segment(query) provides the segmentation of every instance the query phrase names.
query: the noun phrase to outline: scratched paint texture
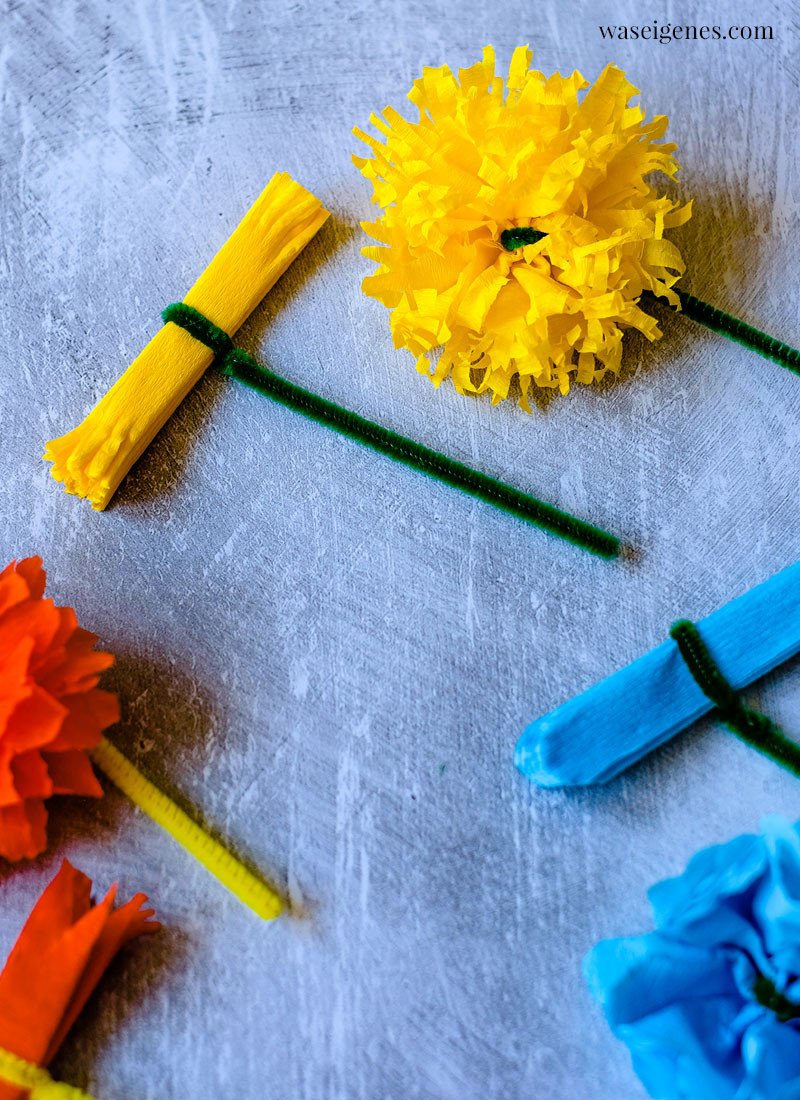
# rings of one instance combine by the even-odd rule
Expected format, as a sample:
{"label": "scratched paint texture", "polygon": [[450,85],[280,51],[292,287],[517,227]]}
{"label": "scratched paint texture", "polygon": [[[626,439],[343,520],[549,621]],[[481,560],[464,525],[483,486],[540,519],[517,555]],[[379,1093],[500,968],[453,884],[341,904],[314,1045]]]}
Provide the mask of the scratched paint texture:
{"label": "scratched paint texture", "polygon": [[[540,67],[596,75],[608,59],[628,70],[650,111],[668,112],[685,167],[679,188],[696,199],[696,218],[677,235],[691,264],[686,287],[797,345],[799,4],[650,3],[646,17],[673,22],[772,23],[773,43],[614,44],[600,40],[598,22],[642,21],[640,4],[437,0],[52,2],[24,0],[4,5],[0,51],[2,161],[0,446],[2,558],[42,552],[54,596],[73,605],[119,659],[111,678],[125,709],[116,739],[152,777],[196,807],[290,895],[296,916],[261,925],[112,789],[100,803],[55,803],[50,854],[34,865],[1,873],[0,950],[5,954],[36,895],[66,855],[98,881],[150,893],[167,928],[123,957],[66,1044],[55,1071],[106,1100],[172,1100],[275,1096],[289,1100],[641,1099],[624,1050],[612,1041],[580,978],[580,958],[598,938],[648,928],[647,885],[681,869],[694,849],[755,827],[766,811],[800,816],[800,784],[707,721],[604,790],[540,793],[513,770],[513,744],[526,722],[661,641],[674,617],[702,615],[797,558],[800,379],[681,318],[665,318],[666,338],[654,348],[630,338],[621,382],[577,392],[532,415],[434,390],[392,346],[383,307],[362,297],[358,221],[369,213],[367,187],[351,166],[351,126],[404,94],[423,64],[468,64],[491,41],[505,65],[515,44],[531,41]],[[633,563],[608,565],[355,445],[210,372],[150,448],[105,515],[61,494],[39,458],[45,440],[73,425],[133,357],[277,168],[292,172],[332,208],[333,218],[245,327],[240,342],[293,380],[623,534],[641,551]],[[766,680],[755,700],[800,736],[800,664]]]}

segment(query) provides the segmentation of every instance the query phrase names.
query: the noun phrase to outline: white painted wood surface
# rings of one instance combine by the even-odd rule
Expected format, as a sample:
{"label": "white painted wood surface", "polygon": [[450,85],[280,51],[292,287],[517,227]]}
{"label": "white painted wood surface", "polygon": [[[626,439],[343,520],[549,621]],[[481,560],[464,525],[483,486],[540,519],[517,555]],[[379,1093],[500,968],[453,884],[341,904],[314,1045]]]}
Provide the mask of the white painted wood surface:
{"label": "white painted wood surface", "polygon": [[[695,848],[755,827],[764,812],[800,813],[800,784],[708,721],[605,789],[575,793],[537,791],[514,771],[513,744],[527,722],[659,642],[676,616],[697,617],[797,559],[800,379],[683,319],[669,318],[659,346],[630,339],[621,382],[576,393],[531,416],[432,389],[392,347],[384,308],[362,297],[359,219],[368,213],[367,187],[350,164],[351,126],[403,96],[423,64],[468,64],[491,41],[505,65],[515,44],[530,40],[543,70],[579,68],[592,78],[612,59],[628,71],[650,112],[668,112],[697,215],[677,236],[690,264],[686,287],[796,345],[799,341],[798,3],[651,3],[645,16],[669,22],[774,24],[773,43],[604,43],[596,25],[643,20],[641,4],[434,0],[57,2],[14,0],[4,5],[0,38],[0,131],[2,161],[0,442],[2,559],[39,551],[47,560],[52,595],[72,604],[119,658],[113,677],[126,717],[114,736],[153,778],[187,798],[288,892],[299,916],[262,926],[112,790],[101,803],[56,802],[47,858],[0,875],[0,950],[5,954],[39,891],[65,855],[98,881],[150,892],[167,930],[121,960],[66,1045],[55,1071],[106,1100],[261,1100],[639,1099],[643,1092],[584,989],[579,960],[598,938],[648,928],[647,885],[681,869]],[[59,492],[39,458],[45,440],[71,426],[130,361],[276,168],[289,170],[328,204],[336,215],[247,326],[241,342],[290,378],[615,530],[641,548],[635,563],[608,565],[394,464],[211,374],[183,405],[103,516]],[[800,737],[800,666],[771,677],[756,696],[759,705]]]}

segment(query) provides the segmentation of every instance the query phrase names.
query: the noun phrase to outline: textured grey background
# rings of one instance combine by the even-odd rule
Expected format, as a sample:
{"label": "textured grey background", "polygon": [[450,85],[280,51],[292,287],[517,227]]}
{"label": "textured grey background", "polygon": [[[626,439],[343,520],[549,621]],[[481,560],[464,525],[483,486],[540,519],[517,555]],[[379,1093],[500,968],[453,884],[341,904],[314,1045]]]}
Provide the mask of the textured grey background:
{"label": "textured grey background", "polygon": [[[55,802],[50,853],[34,865],[1,872],[0,949],[4,955],[34,899],[65,854],[98,882],[149,891],[167,930],[124,956],[66,1045],[55,1070],[106,1100],[171,1100],[274,1096],[291,1100],[639,1099],[643,1093],[582,985],[579,960],[597,938],[648,928],[647,885],[680,869],[695,848],[755,827],[764,812],[800,813],[800,784],[708,722],[605,789],[581,793],[539,793],[513,770],[512,747],[526,722],[661,640],[676,615],[699,616],[797,558],[798,378],[679,318],[666,318],[666,338],[653,348],[631,338],[621,382],[571,395],[532,415],[434,390],[392,346],[384,308],[362,297],[359,219],[368,214],[368,187],[351,166],[351,127],[388,103],[398,105],[423,64],[468,64],[492,41],[504,66],[515,44],[531,41],[539,67],[596,74],[615,59],[641,88],[648,111],[668,112],[684,166],[680,190],[696,198],[696,218],[677,235],[690,265],[687,288],[798,344],[798,4],[591,3],[421,0],[47,2],[22,0],[4,7],[0,43],[2,157],[0,450],[2,559],[39,551],[50,570],[50,586],[115,653],[125,720],[114,736],[150,774],[198,808],[287,892],[298,915],[261,925],[112,789],[101,803]],[[591,518],[632,540],[642,551],[634,564],[606,564],[377,456],[219,377],[206,376],[141,461],[106,515],[60,493],[39,457],[45,440],[75,424],[156,329],[161,306],[180,297],[275,169],[290,170],[336,214],[252,319],[241,341],[279,371],[359,411]],[[774,43],[602,43],[596,24],[643,18],[665,21],[773,23]],[[770,678],[756,698],[800,735],[800,666]]]}

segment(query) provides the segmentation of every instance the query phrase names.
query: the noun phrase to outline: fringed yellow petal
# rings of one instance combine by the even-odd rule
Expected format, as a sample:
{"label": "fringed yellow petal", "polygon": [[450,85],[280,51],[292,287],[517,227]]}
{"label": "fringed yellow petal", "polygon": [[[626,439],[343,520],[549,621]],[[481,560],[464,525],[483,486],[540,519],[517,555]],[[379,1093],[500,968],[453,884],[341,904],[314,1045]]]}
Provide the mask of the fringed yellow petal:
{"label": "fringed yellow petal", "polygon": [[[44,458],[54,463],[51,473],[69,492],[89,499],[97,510],[105,508],[122,479],[211,363],[214,353],[176,325],[165,325],[76,429],[48,443]],[[183,300],[198,310],[232,336],[329,216],[318,199],[285,173],[276,174]]]}
{"label": "fringed yellow petal", "polygon": [[[408,96],[420,115],[411,123],[389,107],[373,120],[380,138],[357,132],[370,154],[353,160],[370,183],[382,216],[362,227],[378,244],[364,250],[378,268],[363,284],[365,292],[388,306],[395,345],[412,351],[419,369],[437,385],[448,375],[461,393],[491,393],[495,402],[515,391],[526,409],[531,385],[568,392],[572,380],[588,383],[620,368],[622,332],[635,327],[651,340],[661,336],[657,323],[637,306],[644,290],[678,303],[672,287],[685,268],[678,249],[664,238],[664,231],[686,222],[692,203],[682,205],[657,191],[647,178],[655,171],[673,178],[678,169],[673,145],[660,143],[668,125],[665,115],[646,121],[643,109],[630,103],[638,91],[618,68],[610,64],[591,87],[579,72],[547,76],[531,69],[531,51],[524,45],[514,52],[506,81],[495,74],[494,52],[487,46],[480,62],[455,74],[447,67],[425,69]],[[499,240],[503,229],[530,226],[547,235],[538,242],[507,253]],[[430,369],[431,353],[444,344],[435,369]]]}

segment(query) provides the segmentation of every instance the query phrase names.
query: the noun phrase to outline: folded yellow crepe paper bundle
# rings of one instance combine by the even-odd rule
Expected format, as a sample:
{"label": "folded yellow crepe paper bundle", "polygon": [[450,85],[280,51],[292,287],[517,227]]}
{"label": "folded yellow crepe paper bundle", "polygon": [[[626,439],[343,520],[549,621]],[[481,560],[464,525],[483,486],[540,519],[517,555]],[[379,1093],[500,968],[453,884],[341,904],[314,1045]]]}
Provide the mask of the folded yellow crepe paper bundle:
{"label": "folded yellow crepe paper bundle", "polygon": [[98,511],[106,507],[119,483],[192,386],[212,362],[225,374],[299,413],[343,433],[369,447],[522,518],[605,558],[619,555],[621,542],[614,536],[558,508],[364,418],[272,372],[235,345],[232,337],[246,317],[329,216],[317,199],[285,174],[277,175],[183,301],[167,305],[161,315],[166,324],[79,427],[48,445],[44,458],[54,462],[52,473],[71,493],[89,498]]}
{"label": "folded yellow crepe paper bundle", "polygon": [[[179,326],[166,324],[77,428],[48,443],[44,458],[53,462],[52,475],[68,492],[89,499],[96,510],[104,509],[128,471],[212,362],[215,353]],[[226,332],[233,335],[327,219],[328,213],[317,198],[285,173],[277,173],[183,300]]]}

